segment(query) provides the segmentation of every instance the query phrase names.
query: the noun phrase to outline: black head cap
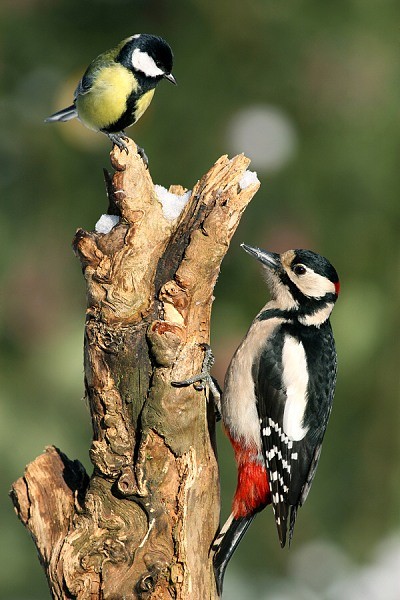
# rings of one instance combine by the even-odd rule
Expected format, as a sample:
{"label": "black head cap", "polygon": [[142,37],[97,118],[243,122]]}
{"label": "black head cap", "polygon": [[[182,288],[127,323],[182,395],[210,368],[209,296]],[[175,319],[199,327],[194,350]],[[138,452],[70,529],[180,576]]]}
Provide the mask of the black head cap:
{"label": "black head cap", "polygon": [[118,55],[116,60],[128,68],[142,75],[151,79],[158,80],[165,78],[169,79],[172,83],[176,83],[171,73],[173,65],[173,54],[171,49],[167,42],[161,37],[148,34],[137,34],[126,40]]}
{"label": "black head cap", "polygon": [[151,56],[159,67],[167,74],[171,73],[173,66],[173,53],[168,43],[161,37],[148,34],[141,34],[138,40],[137,47]]}
{"label": "black head cap", "polygon": [[310,250],[300,249],[296,249],[294,252],[294,257],[290,264],[292,268],[296,265],[304,265],[312,269],[316,273],[325,277],[333,283],[337,289],[337,294],[339,290],[339,278],[335,269],[329,261],[324,257]]}

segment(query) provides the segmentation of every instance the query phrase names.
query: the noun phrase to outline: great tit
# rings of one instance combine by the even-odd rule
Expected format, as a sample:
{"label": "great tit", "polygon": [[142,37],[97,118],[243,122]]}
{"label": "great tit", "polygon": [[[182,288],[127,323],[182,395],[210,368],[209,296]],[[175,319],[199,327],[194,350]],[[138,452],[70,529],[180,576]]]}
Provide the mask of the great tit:
{"label": "great tit", "polygon": [[45,122],[67,121],[76,117],[88,128],[106,134],[114,144],[128,152],[125,142],[127,138],[123,130],[136,122],[148,107],[153,97],[156,85],[164,78],[174,84],[177,82],[171,72],[173,64],[173,53],[167,42],[160,37],[147,34],[136,34],[124,40],[114,48],[101,54],[91,62],[75,90],[73,104],[57,112],[45,119]]}

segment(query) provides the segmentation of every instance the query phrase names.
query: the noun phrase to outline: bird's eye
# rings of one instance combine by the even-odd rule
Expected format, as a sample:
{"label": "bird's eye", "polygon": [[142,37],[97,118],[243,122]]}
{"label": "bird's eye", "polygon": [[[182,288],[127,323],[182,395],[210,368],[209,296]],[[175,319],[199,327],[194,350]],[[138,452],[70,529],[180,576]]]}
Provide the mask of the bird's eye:
{"label": "bird's eye", "polygon": [[293,266],[293,272],[297,275],[302,275],[306,273],[306,268],[304,265],[300,264],[297,264]]}

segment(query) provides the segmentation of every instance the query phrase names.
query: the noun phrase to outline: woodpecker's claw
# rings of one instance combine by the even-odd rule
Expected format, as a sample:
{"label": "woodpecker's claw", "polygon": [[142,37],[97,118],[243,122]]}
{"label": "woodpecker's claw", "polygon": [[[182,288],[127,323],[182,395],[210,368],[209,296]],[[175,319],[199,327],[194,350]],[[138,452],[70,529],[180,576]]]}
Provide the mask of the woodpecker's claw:
{"label": "woodpecker's claw", "polygon": [[205,351],[205,355],[203,360],[202,369],[201,373],[193,376],[187,379],[180,381],[175,381],[171,382],[174,387],[183,387],[200,382],[200,384],[194,387],[199,391],[203,390],[206,384],[210,386],[210,389],[214,385],[210,373],[211,367],[213,366],[215,359],[210,346],[206,343],[202,343],[198,345]]}
{"label": "woodpecker's claw", "polygon": [[207,385],[213,397],[216,408],[217,415],[216,416],[217,420],[221,420],[220,409],[220,400],[222,392],[216,380],[211,376],[210,371],[215,361],[215,359],[210,346],[204,342],[198,345],[203,349],[205,353],[203,361],[201,373],[182,381],[174,381],[170,383],[175,387],[184,387],[193,384],[195,389],[198,391],[202,391]]}

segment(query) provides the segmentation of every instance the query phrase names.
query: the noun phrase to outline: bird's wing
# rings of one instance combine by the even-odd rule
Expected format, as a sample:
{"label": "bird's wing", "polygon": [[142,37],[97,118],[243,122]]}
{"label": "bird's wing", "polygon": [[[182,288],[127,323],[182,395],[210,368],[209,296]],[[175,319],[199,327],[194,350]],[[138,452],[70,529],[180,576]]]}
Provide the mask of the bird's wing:
{"label": "bird's wing", "polygon": [[91,62],[78,84],[78,85],[74,93],[74,99],[76,100],[78,96],[84,95],[90,92],[99,72],[103,69],[115,63],[114,62],[115,54],[116,50],[112,51],[103,53]]}
{"label": "bird's wing", "polygon": [[79,96],[87,94],[91,89],[93,84],[94,78],[94,73],[93,68],[89,67],[79,82],[77,87],[74,93],[74,98],[75,102]]}
{"label": "bird's wing", "polygon": [[115,64],[115,61],[121,49],[130,38],[124,40],[113,49],[106,51],[101,54],[91,62],[80,81],[74,93],[74,100],[76,101],[77,97],[89,93],[96,79],[99,72],[103,69]]}
{"label": "bird's wing", "polygon": [[[284,430],[284,421],[285,407],[288,400],[288,375],[284,376],[284,371],[287,367],[282,364],[282,357],[286,334],[279,327],[276,334],[266,342],[259,358],[254,364],[256,388],[257,407],[260,424],[260,430],[266,467],[270,486],[272,504],[281,545],[283,547],[286,541],[289,508],[298,505],[301,494],[309,473],[315,450],[315,444],[305,435],[302,440],[297,441],[290,436],[290,432]],[[298,400],[292,389],[291,402],[295,404],[304,400],[299,396]],[[299,363],[304,355],[304,349],[299,347]]]}
{"label": "bird's wing", "polygon": [[257,406],[264,457],[270,486],[272,504],[281,545],[284,546],[286,539],[288,508],[287,498],[291,480],[291,464],[289,458],[290,449],[282,429],[284,409],[286,401],[286,392],[282,378],[282,356],[283,336],[278,333],[268,340],[263,349],[260,356],[253,366]]}

